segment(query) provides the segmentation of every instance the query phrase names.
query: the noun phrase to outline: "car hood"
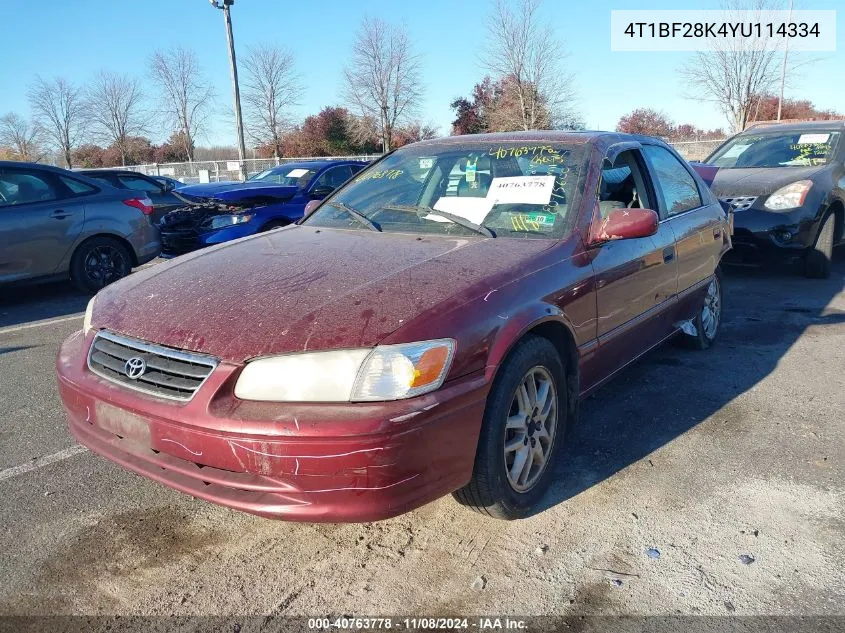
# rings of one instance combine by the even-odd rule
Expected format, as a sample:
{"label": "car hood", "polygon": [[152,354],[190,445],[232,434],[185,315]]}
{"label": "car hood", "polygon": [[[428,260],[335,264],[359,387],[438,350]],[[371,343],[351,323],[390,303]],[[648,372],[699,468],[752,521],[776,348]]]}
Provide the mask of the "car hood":
{"label": "car hood", "polygon": [[274,198],[280,200],[286,200],[292,198],[297,190],[297,186],[284,186],[272,183],[250,182],[234,182],[221,182],[187,186],[178,190],[181,196],[194,200],[205,198],[212,198],[227,202],[236,202],[259,198]]}
{"label": "car hood", "polygon": [[750,168],[725,169],[720,167],[716,170],[710,187],[717,196],[721,198],[735,196],[759,196],[768,195],[780,188],[797,181],[810,178],[824,168],[824,166],[808,167]]}
{"label": "car hood", "polygon": [[370,347],[419,315],[443,303],[444,310],[458,306],[504,284],[519,270],[524,273],[526,261],[557,243],[550,240],[430,236],[292,226],[212,248],[139,271],[101,291],[94,309],[93,326],[152,342],[211,355],[236,363],[261,355],[341,348]]}

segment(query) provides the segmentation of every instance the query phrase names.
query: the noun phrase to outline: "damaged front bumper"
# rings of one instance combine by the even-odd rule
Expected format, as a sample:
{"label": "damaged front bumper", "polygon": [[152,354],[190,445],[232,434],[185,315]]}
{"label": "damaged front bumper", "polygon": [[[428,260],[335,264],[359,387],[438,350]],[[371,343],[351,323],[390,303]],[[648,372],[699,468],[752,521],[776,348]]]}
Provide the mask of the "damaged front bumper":
{"label": "damaged front bumper", "polygon": [[734,218],[733,248],[725,255],[726,263],[754,266],[764,264],[771,260],[800,259],[813,244],[818,231],[818,221],[814,214],[802,208],[787,212],[778,212],[755,208],[738,209],[732,214]]}
{"label": "damaged front bumper", "polygon": [[93,337],[78,332],[65,341],[56,360],[59,388],[71,432],[84,446],[134,472],[201,499],[269,518],[304,521],[359,522],[385,519],[416,508],[463,486],[471,476],[488,386],[482,375],[453,381],[434,393],[404,401],[358,404],[273,403],[240,401],[231,394],[240,366],[222,362],[190,401],[182,404],[139,393],[94,375],[85,365],[86,351]]}
{"label": "damaged front bumper", "polygon": [[[253,207],[209,202],[191,205],[174,211],[164,217],[159,225],[162,249],[161,257],[170,258],[214,245],[255,234],[259,228],[249,215]],[[245,221],[214,229],[210,223],[214,218],[220,216],[238,216],[249,218]]]}

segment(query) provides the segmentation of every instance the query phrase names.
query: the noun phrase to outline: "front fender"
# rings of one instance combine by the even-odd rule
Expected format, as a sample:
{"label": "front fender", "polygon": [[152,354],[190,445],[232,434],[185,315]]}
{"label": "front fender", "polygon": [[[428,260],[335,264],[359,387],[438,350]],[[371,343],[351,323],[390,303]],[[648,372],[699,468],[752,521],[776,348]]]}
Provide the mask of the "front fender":
{"label": "front fender", "polygon": [[524,307],[517,313],[510,316],[503,326],[499,328],[490,346],[485,372],[485,379],[492,381],[499,367],[518,342],[528,333],[539,326],[549,323],[554,323],[565,327],[571,340],[575,340],[574,329],[567,315],[559,308],[551,304],[541,302]]}

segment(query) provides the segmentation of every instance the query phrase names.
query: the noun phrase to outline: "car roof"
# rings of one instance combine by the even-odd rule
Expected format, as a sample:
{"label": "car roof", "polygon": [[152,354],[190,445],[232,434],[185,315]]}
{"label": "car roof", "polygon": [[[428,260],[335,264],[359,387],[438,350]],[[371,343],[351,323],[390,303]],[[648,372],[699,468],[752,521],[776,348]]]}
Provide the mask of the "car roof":
{"label": "car roof", "polygon": [[136,176],[151,177],[139,172],[121,169],[114,169],[104,168],[102,169],[88,169],[80,170],[75,172],[84,175],[115,175],[120,174],[127,175],[125,174]]}
{"label": "car roof", "polygon": [[342,160],[315,160],[309,161],[307,160],[295,162],[289,162],[283,163],[277,166],[270,167],[269,169],[299,168],[315,169],[319,170],[320,169],[331,166],[351,164],[364,164],[365,161],[348,159],[344,159]]}
{"label": "car roof", "polygon": [[417,142],[404,147],[429,147],[463,145],[475,145],[488,143],[515,142],[533,142],[579,144],[593,144],[602,148],[616,143],[628,141],[656,143],[666,145],[661,139],[649,136],[596,130],[575,131],[555,130],[532,130],[530,131],[489,133],[451,136]]}
{"label": "car roof", "polygon": [[736,136],[749,134],[784,133],[806,131],[831,130],[840,130],[845,128],[845,120],[823,120],[818,121],[808,121],[779,123],[761,122],[752,124]]}

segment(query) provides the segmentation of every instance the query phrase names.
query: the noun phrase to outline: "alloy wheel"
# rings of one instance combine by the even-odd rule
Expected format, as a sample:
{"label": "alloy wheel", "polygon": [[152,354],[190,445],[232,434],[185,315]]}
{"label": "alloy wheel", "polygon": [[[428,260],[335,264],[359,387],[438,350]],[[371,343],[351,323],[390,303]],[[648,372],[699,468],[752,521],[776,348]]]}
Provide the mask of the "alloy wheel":
{"label": "alloy wheel", "polygon": [[721,314],[721,301],[719,281],[715,276],[708,286],[701,315],[701,322],[705,335],[709,341],[715,338],[719,323]]}
{"label": "alloy wheel", "polygon": [[504,447],[505,469],[509,484],[516,492],[523,493],[531,489],[537,482],[547,467],[555,437],[557,422],[557,395],[555,385],[550,373],[545,367],[535,366],[527,372],[514,393],[505,429]]}
{"label": "alloy wheel", "polygon": [[107,245],[98,245],[90,250],[86,255],[84,261],[84,268],[85,274],[89,280],[101,288],[125,276],[128,266],[124,256],[117,248]]}

